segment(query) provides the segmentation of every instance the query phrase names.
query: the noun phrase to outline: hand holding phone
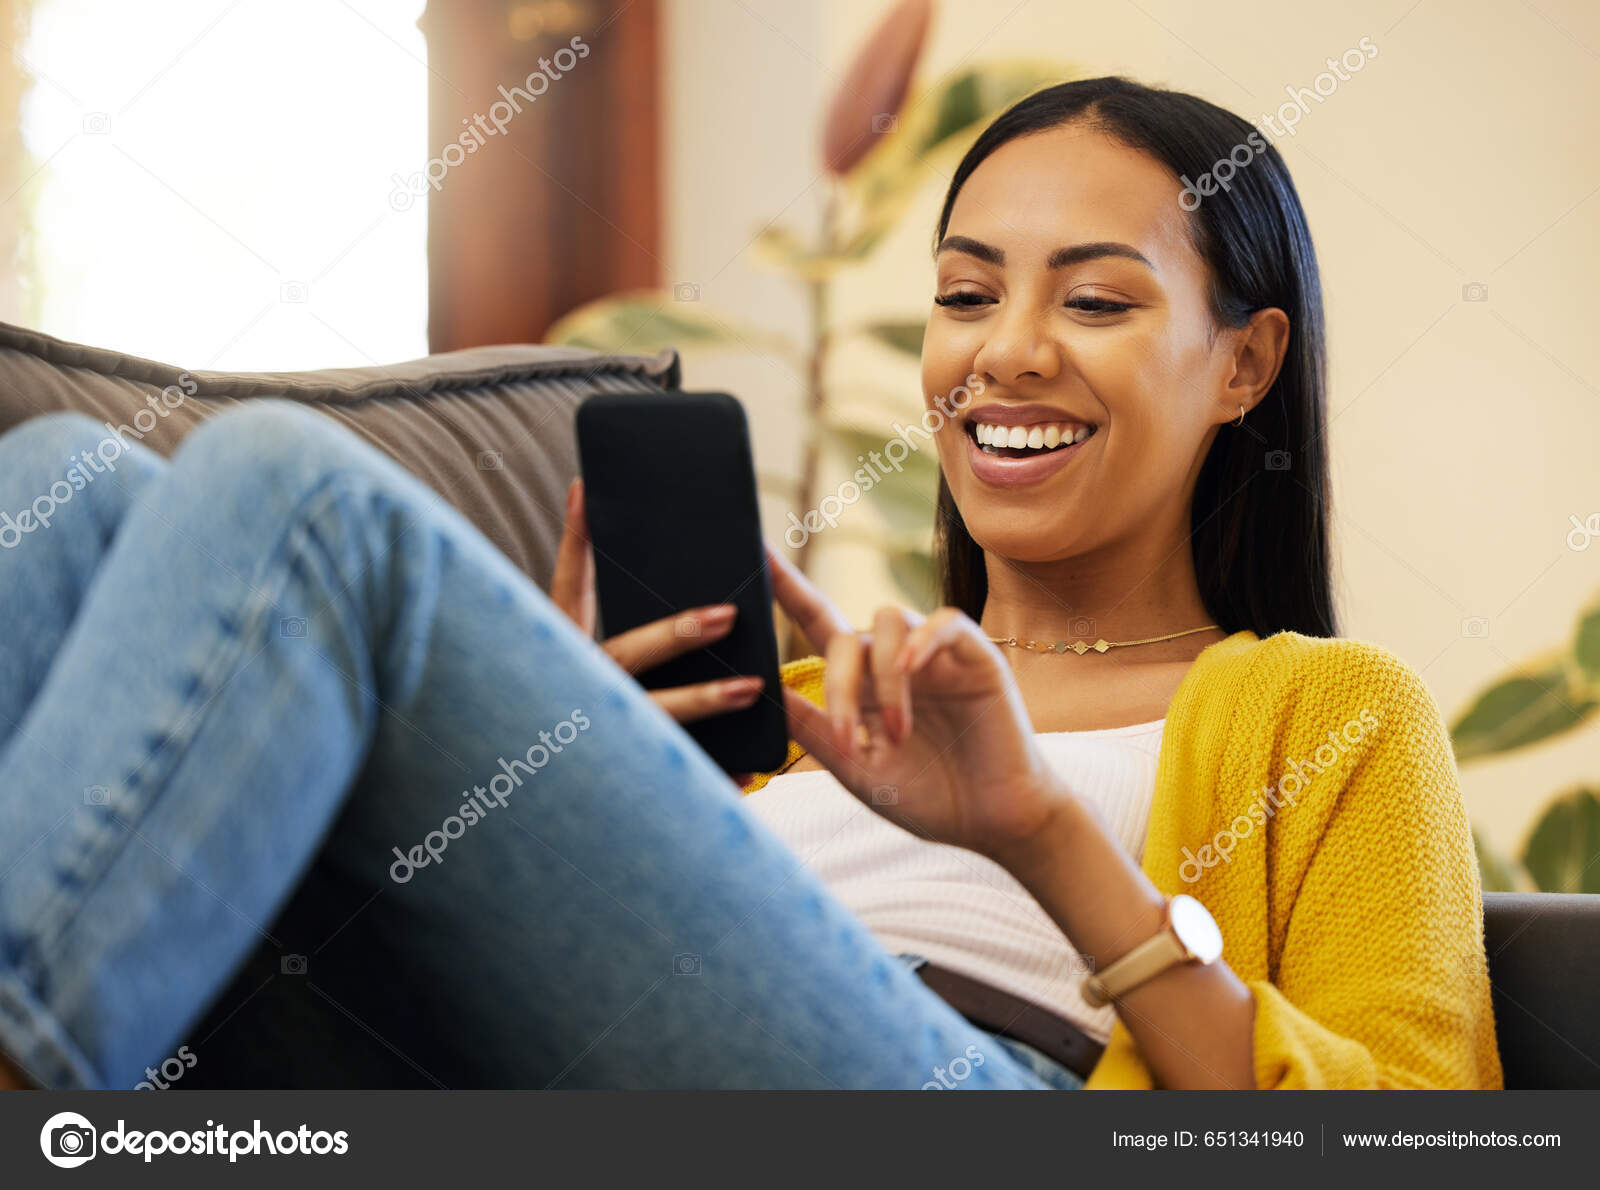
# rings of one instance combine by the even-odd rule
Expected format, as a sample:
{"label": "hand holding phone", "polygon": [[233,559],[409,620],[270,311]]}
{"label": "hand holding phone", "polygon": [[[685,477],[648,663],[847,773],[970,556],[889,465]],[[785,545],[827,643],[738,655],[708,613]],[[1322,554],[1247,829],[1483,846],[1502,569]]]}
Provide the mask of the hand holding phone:
{"label": "hand holding phone", "polygon": [[[618,634],[602,642],[602,648],[628,673],[636,675],[669,659],[725,637],[732,630],[737,612],[736,604],[720,603],[690,609]],[[585,633],[592,636],[595,630],[595,580],[584,505],[583,480],[577,477],[569,487],[565,521],[551,588],[552,602]],[[676,721],[684,724],[751,705],[760,695],[763,683],[760,675],[747,675],[650,691],[651,698]]]}
{"label": "hand holding phone", "polygon": [[[583,478],[581,515],[593,565],[593,598],[580,612],[592,626],[596,609],[609,653],[628,657],[627,667],[726,772],[740,774],[777,770],[787,757],[789,735],[781,684],[766,550],[761,537],[753,461],[744,409],[730,394],[649,391],[593,394],[581,403],[576,414],[577,444]],[[704,615],[709,607],[734,604],[732,618],[724,624]],[[754,697],[730,707],[727,700],[745,698],[746,678],[756,678]]]}

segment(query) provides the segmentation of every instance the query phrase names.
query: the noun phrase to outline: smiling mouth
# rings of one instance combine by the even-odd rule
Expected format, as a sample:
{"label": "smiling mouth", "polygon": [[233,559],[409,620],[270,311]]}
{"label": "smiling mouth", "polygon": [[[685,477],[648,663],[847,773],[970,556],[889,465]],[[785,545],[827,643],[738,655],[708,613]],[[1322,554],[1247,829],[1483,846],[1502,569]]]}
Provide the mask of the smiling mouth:
{"label": "smiling mouth", "polygon": [[[990,426],[975,422],[968,422],[965,428],[967,436],[982,453],[998,458],[1019,459],[1042,457],[1085,441],[1098,431],[1099,426],[1081,426],[1076,428],[1059,426],[1007,427]],[[1019,439],[1018,430],[1026,440],[1020,445],[1010,445]],[[1006,445],[999,445],[1002,436],[1006,437]]]}

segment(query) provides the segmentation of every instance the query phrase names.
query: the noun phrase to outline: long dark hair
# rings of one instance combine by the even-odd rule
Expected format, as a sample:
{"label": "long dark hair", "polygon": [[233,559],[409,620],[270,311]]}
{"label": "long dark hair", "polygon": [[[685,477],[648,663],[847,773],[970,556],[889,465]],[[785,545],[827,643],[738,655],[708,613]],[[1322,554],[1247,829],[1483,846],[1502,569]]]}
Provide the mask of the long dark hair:
{"label": "long dark hair", "polygon": [[[1081,121],[1166,164],[1175,176],[1197,182],[1240,148],[1258,147],[1248,165],[1236,167],[1228,188],[1201,198],[1189,219],[1191,237],[1212,278],[1209,300],[1215,326],[1241,327],[1256,310],[1275,306],[1287,314],[1291,328],[1285,361],[1272,387],[1240,426],[1224,426],[1214,440],[1198,477],[1192,505],[1191,540],[1200,594],[1213,619],[1228,633],[1250,628],[1262,639],[1282,629],[1319,637],[1336,636],[1328,531],[1329,485],[1325,428],[1325,341],[1319,270],[1303,210],[1282,156],[1246,120],[1195,96],[1146,86],[1118,76],[1058,84],[1022,99],[991,123],[965,155],[954,174],[941,211],[935,244],[943,239],[957,195],[972,172],[996,149],[1018,137]],[[943,603],[980,618],[988,588],[983,552],[968,532],[941,472],[934,545]]]}

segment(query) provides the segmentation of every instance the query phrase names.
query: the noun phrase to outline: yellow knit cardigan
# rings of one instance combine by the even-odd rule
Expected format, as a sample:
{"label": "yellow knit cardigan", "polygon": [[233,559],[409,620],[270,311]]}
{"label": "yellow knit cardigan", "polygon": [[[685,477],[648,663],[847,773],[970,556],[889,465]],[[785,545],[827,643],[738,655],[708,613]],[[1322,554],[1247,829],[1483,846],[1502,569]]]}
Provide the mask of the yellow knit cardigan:
{"label": "yellow knit cardigan", "polygon": [[[1207,905],[1223,931],[1226,961],[1251,991],[1255,1003],[1254,1068],[1259,1088],[1497,1088],[1502,1087],[1484,945],[1479,874],[1447,728],[1422,678],[1389,651],[1369,643],[1280,632],[1264,640],[1244,630],[1206,648],[1187,672],[1168,709],[1141,868],[1163,894],[1190,893]],[[1154,1081],[1126,1027],[1118,1021],[1087,1088],[1150,1088]],[[823,660],[810,656],[783,666],[784,683],[822,706]],[[760,774],[745,787],[751,793],[775,774]],[[804,754],[793,740],[784,769]]]}

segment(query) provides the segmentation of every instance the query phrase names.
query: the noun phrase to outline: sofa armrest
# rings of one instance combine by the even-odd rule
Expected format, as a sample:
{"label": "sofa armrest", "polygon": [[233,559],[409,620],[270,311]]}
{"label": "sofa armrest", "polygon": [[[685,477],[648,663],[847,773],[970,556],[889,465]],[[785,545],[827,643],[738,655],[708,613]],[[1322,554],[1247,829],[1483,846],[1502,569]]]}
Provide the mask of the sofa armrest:
{"label": "sofa armrest", "polygon": [[1600,1088],[1600,1016],[1596,998],[1600,993],[1600,894],[1569,894],[1485,893],[1484,898],[1485,937],[1492,986],[1499,1049],[1507,1088]]}

